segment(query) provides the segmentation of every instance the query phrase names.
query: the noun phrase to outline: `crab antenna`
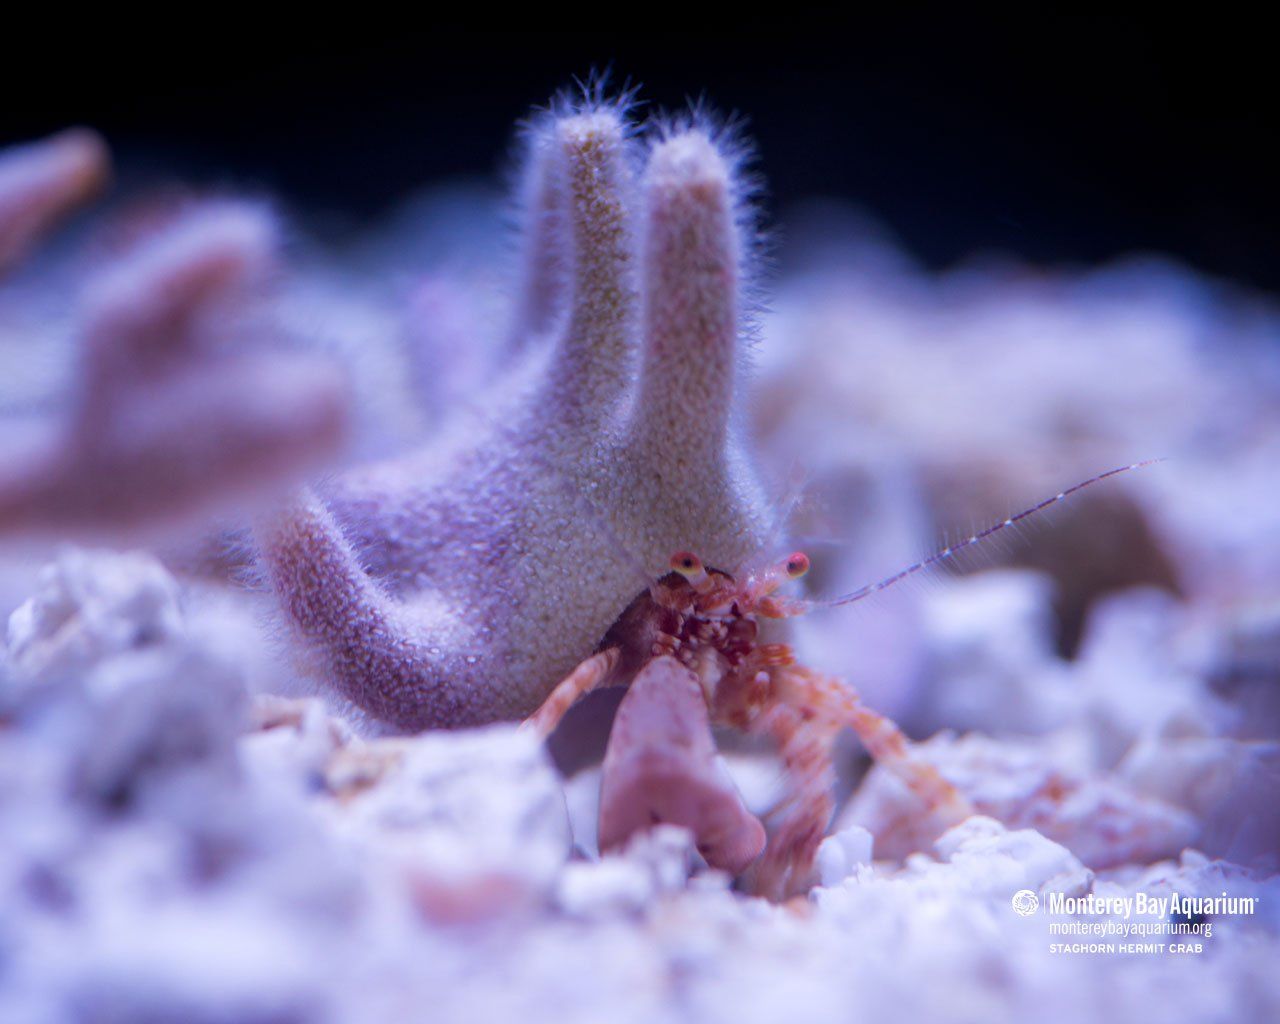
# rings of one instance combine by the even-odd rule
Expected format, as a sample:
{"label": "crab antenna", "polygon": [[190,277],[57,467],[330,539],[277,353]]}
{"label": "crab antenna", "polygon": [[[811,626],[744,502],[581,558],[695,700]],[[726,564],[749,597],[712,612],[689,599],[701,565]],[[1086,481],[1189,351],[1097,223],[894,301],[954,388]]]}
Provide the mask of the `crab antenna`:
{"label": "crab antenna", "polygon": [[886,578],[835,598],[808,602],[811,608],[834,607],[852,603],[882,591],[908,577],[951,558],[959,552],[1035,514],[1081,490],[1114,476],[1161,462],[1166,460],[1156,458],[1113,469],[1085,480],[1039,503],[974,534],[957,544],[948,546]]}

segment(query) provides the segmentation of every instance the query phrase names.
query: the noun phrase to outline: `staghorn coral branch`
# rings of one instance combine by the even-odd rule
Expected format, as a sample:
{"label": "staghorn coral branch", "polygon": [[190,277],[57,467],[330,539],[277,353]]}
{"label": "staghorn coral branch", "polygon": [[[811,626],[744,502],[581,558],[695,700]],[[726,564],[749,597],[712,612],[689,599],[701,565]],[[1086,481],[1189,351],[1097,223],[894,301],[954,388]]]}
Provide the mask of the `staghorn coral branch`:
{"label": "staghorn coral branch", "polygon": [[565,245],[568,255],[568,322],[549,375],[550,401],[560,426],[595,430],[625,393],[634,359],[631,342],[637,297],[634,275],[633,228],[628,203],[633,186],[628,161],[626,132],[617,111],[605,108],[559,120],[555,130],[565,194]]}
{"label": "staghorn coral branch", "polygon": [[[739,348],[732,172],[706,136],[681,137],[656,151],[647,194],[633,187],[629,134],[620,109],[590,96],[581,108],[550,117],[539,128],[528,178],[545,184],[525,223],[532,236],[511,337],[530,337],[531,324],[553,326],[556,336],[535,358],[517,360],[473,401],[486,426],[463,428],[414,454],[340,475],[256,529],[264,576],[275,586],[294,636],[328,684],[389,728],[456,727],[527,715],[591,651],[640,589],[636,563],[658,574],[676,549],[697,548],[715,565],[739,566],[766,542],[773,519],[746,458],[733,450],[729,429]],[[643,288],[636,275],[636,224],[656,225]],[[661,374],[681,371],[692,359],[697,372],[663,390]],[[638,395],[635,374],[645,348],[650,371],[646,391]],[[685,250],[688,229],[705,242],[693,255]],[[643,344],[639,326],[641,305],[651,313]],[[673,358],[667,340],[689,346]],[[681,160],[681,146],[695,150],[692,162]],[[637,429],[623,429],[633,408]]]}
{"label": "staghorn coral branch", "polygon": [[72,129],[35,143],[9,149],[0,155],[0,275],[10,269],[42,235],[73,208],[89,200],[103,188],[109,173],[109,160],[106,148],[99,136],[85,129]]}
{"label": "staghorn coral branch", "polygon": [[519,351],[532,340],[546,335],[552,330],[563,305],[566,269],[563,263],[560,241],[564,228],[565,187],[562,158],[556,142],[555,121],[548,117],[530,127],[527,142],[527,168],[521,185],[522,203],[521,218],[525,237],[520,291],[513,320],[509,346],[512,351]]}
{"label": "staghorn coral branch", "polygon": [[247,207],[216,205],[190,214],[143,244],[136,252],[92,282],[82,303],[84,323],[81,356],[81,393],[76,411],[82,436],[91,440],[93,431],[110,428],[113,417],[122,415],[134,381],[159,375],[200,355],[200,328],[216,305],[246,291],[270,269],[275,246],[274,227],[264,215]]}
{"label": "staghorn coral branch", "polygon": [[240,204],[211,204],[187,213],[93,282],[84,300],[80,371],[72,409],[63,427],[35,450],[9,456],[0,484],[0,530],[114,532],[156,527],[209,511],[316,465],[336,452],[345,437],[347,410],[344,388],[330,368],[311,359],[223,350],[218,328],[233,301],[260,284],[274,262],[275,230],[266,213]]}
{"label": "staghorn coral branch", "polygon": [[[316,652],[322,655],[342,696],[383,721],[394,722],[404,729],[424,728],[444,718],[462,715],[458,691],[452,690],[435,653],[415,636],[427,623],[410,619],[405,609],[383,593],[358,564],[346,539],[325,506],[307,491],[282,512],[264,517],[257,525],[258,542],[273,554],[268,563],[269,582],[282,601],[283,610]],[[437,621],[435,642],[440,643],[448,626]]]}
{"label": "staghorn coral branch", "polygon": [[733,211],[733,183],[728,165],[706,133],[690,129],[660,143],[650,157],[644,184],[648,215],[643,253],[645,288],[643,367],[639,399],[632,427],[638,446],[666,454],[673,465],[687,465],[692,473],[700,473],[721,454],[734,398],[735,368],[739,355],[738,265],[740,249]]}

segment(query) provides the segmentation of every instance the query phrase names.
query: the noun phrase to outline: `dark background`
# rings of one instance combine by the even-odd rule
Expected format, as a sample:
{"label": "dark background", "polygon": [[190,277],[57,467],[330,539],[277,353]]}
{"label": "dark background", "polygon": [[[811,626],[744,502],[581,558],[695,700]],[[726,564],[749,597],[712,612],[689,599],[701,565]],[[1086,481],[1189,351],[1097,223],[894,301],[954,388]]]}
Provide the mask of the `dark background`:
{"label": "dark background", "polygon": [[998,249],[1048,263],[1092,263],[1135,250],[1166,252],[1202,270],[1280,292],[1280,207],[1276,195],[1274,59],[1263,27],[1218,13],[1216,20],[1179,24],[1125,16],[1014,21],[917,13],[908,18],[831,22],[812,16],[801,32],[764,19],[727,35],[618,33],[611,36],[420,31],[392,23],[339,29],[324,37],[276,36],[232,24],[173,24],[170,43],[154,24],[134,39],[117,26],[97,38],[26,45],[4,67],[0,142],[33,137],[73,122],[94,125],[108,136],[127,170],[277,191],[297,207],[340,214],[349,222],[373,218],[423,183],[450,176],[500,174],[508,160],[514,121],[570,81],[602,66],[644,85],[642,96],[655,106],[675,107],[702,93],[719,109],[746,114],[768,185],[767,211],[808,195],[854,198],[891,227],[919,260],[940,268],[975,252]]}

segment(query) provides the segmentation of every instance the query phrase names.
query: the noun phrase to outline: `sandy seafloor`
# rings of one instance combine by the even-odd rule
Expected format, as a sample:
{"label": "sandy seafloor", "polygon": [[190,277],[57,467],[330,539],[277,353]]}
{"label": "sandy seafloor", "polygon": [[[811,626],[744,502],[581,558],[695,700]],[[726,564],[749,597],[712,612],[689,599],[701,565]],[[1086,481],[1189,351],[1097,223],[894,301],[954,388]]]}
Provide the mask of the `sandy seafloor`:
{"label": "sandy seafloor", "polygon": [[[924,748],[988,813],[940,835],[909,797],[849,750],[843,799],[810,896],[778,907],[744,895],[700,864],[683,832],[667,828],[602,861],[594,850],[595,771],[561,780],[536,740],[510,726],[392,741],[364,738],[310,692],[278,648],[265,595],[198,572],[172,539],[154,552],[8,543],[0,567],[0,611],[11,619],[0,685],[0,1021],[237,1022],[365,1021],[1257,1020],[1280,1018],[1280,776],[1280,533],[1275,505],[1280,454],[1280,311],[1262,299],[1150,258],[1081,273],[986,261],[940,276],[923,273],[861,221],[825,210],[821,238],[796,225],[753,356],[752,442],[777,493],[804,479],[792,530],[814,557],[813,592],[833,593],[888,573],[951,538],[1101,470],[1155,456],[1169,460],[1097,487],[964,564],[855,607],[812,614],[795,627],[801,659],[845,676],[928,745]],[[346,359],[363,399],[360,444],[367,453],[429,437],[439,410],[487,376],[483,345],[449,359],[450,339],[415,335],[413,309],[431,303],[434,322],[483,333],[499,320],[501,290],[484,260],[456,258],[457,222],[439,197],[342,255],[313,253],[288,284],[279,314],[298,331],[324,324],[320,346]],[[52,408],[66,380],[65,331],[31,273],[5,291],[0,326],[9,410]],[[1052,896],[1249,899],[1204,913],[1052,913]],[[769,758],[735,753],[730,766],[752,807],[767,808],[780,781]],[[1037,911],[1014,912],[1020,890],[1036,895]],[[376,273],[397,252],[400,276]]]}

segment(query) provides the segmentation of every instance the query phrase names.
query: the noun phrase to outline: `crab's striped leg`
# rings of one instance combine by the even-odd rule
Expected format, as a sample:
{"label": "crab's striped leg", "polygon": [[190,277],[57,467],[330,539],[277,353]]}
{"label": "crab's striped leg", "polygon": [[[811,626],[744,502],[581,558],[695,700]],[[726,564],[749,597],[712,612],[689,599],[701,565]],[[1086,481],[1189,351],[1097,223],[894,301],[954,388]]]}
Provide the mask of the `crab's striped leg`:
{"label": "crab's striped leg", "polygon": [[974,813],[968,799],[932,765],[918,756],[912,743],[893,721],[867,707],[855,689],[843,680],[802,666],[792,665],[779,668],[773,674],[776,696],[785,703],[816,719],[839,728],[845,726],[851,727],[871,756],[905,783],[935,813],[957,824]]}
{"label": "crab's striped leg", "polygon": [[805,716],[800,708],[776,703],[753,722],[750,731],[768,737],[775,743],[782,759],[788,788],[785,798],[769,815],[769,839],[765,851],[751,868],[744,882],[750,891],[776,902],[804,892],[809,886],[818,847],[825,835],[834,809],[832,790],[835,780],[831,747],[838,729],[819,719]]}
{"label": "crab's striped leg", "polygon": [[613,646],[598,652],[582,662],[560,682],[537,710],[524,721],[523,727],[533,729],[544,738],[554,732],[562,718],[581,697],[604,684],[614,671],[620,659],[620,648]]}

